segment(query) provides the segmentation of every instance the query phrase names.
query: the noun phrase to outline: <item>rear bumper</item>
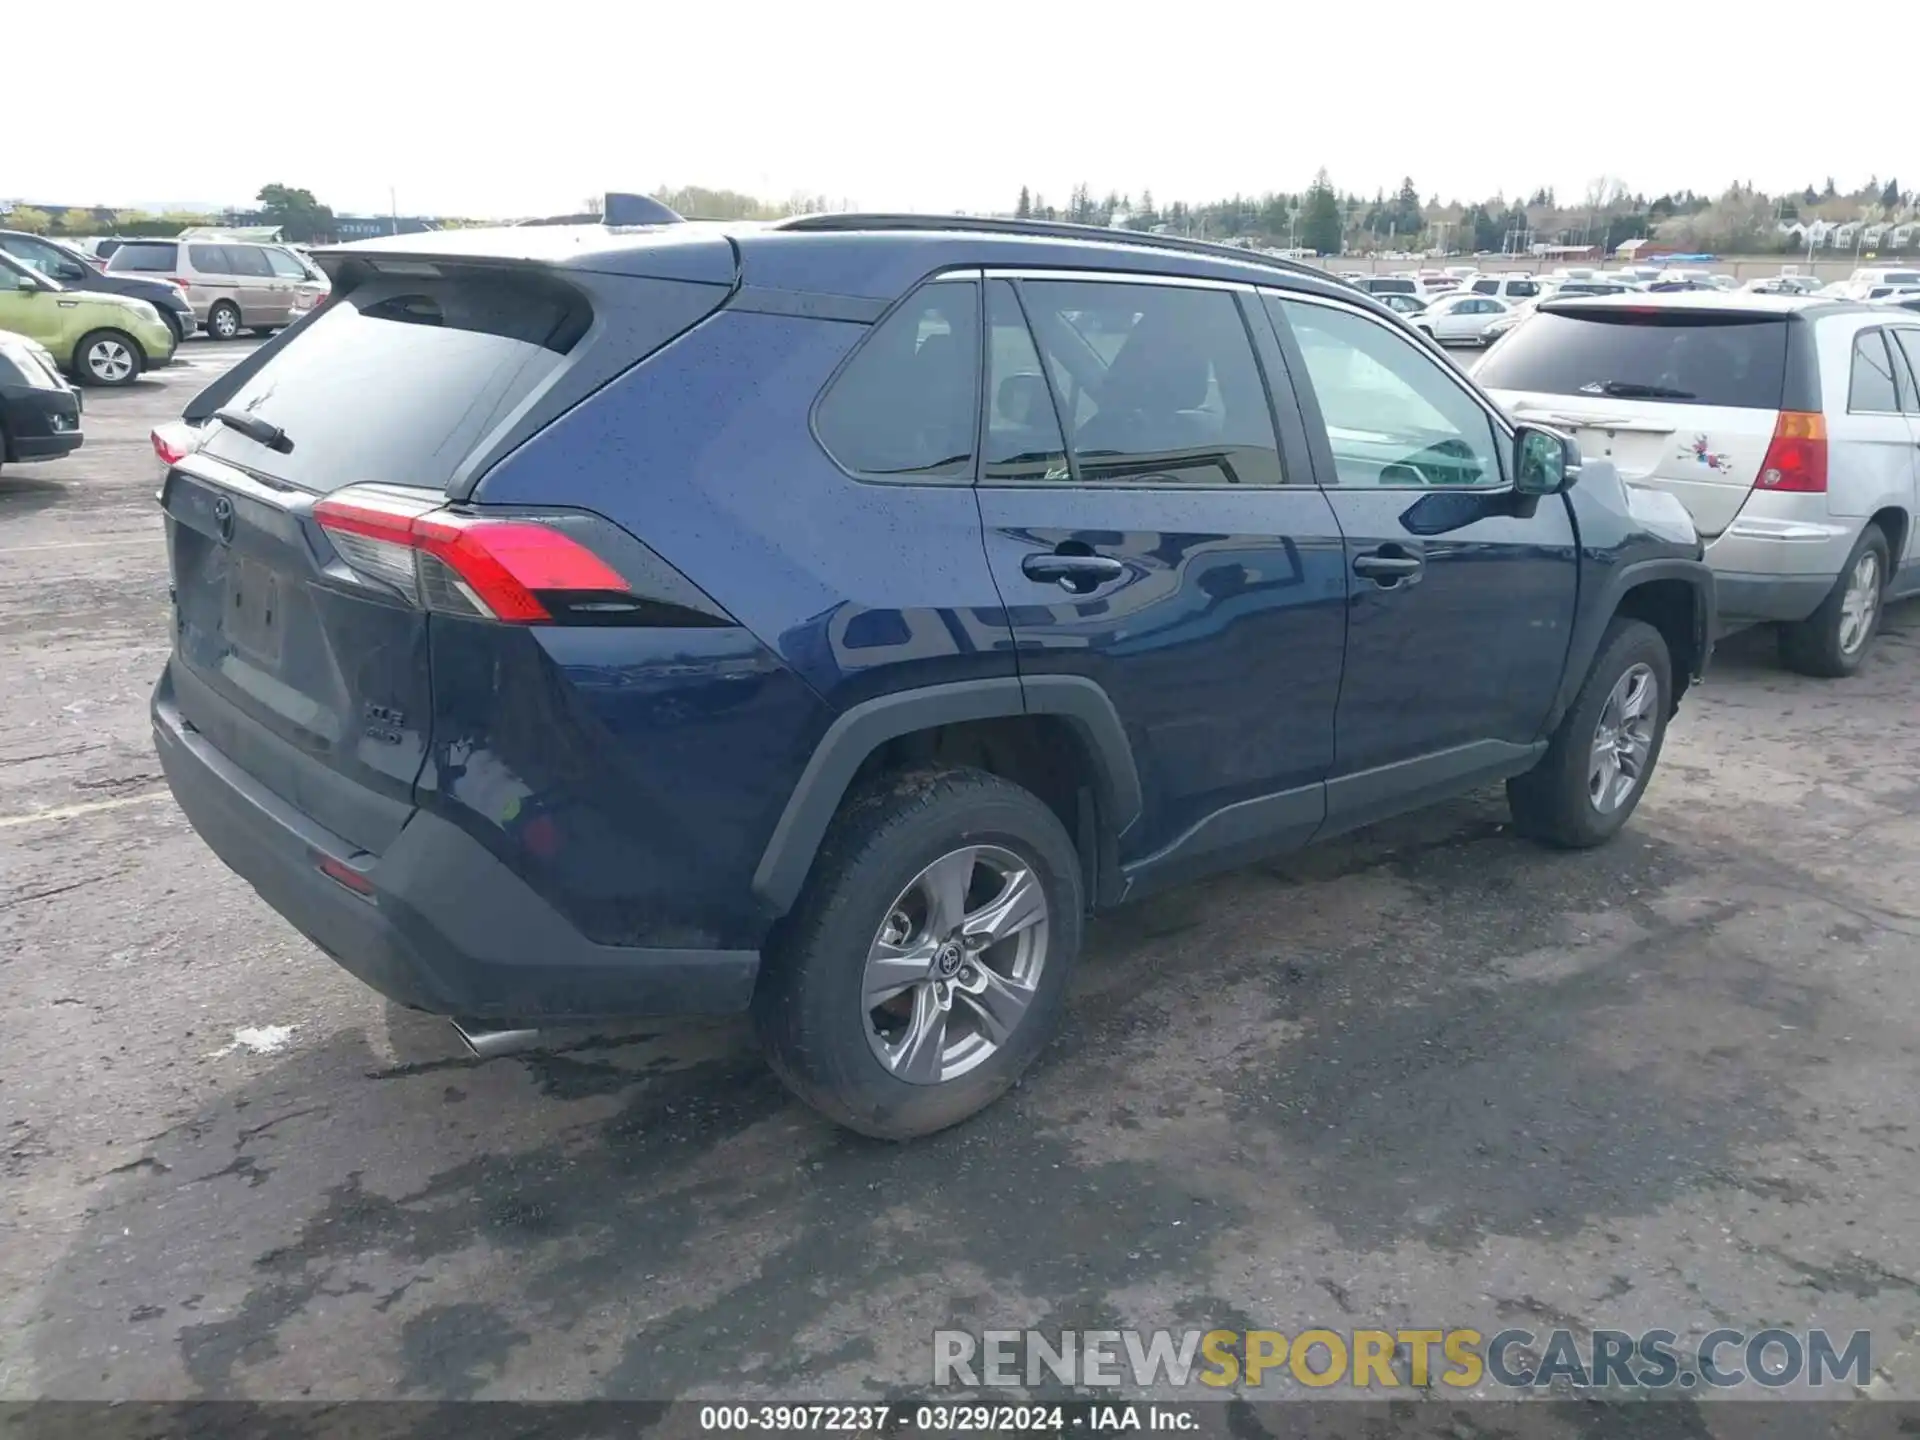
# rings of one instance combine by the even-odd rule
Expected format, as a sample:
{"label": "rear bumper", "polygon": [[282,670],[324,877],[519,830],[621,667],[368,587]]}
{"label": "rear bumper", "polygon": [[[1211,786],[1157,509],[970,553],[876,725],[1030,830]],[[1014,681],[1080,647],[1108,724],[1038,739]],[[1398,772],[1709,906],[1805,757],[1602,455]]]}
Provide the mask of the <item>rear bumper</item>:
{"label": "rear bumper", "polygon": [[[175,798],[203,841],[292,925],[357,978],[402,1005],[435,1013],[490,1020],[537,1021],[728,1014],[747,1007],[760,960],[755,951],[658,949],[601,945],[588,940],[466,831],[432,814],[417,811],[382,856],[371,856],[326,830],[236,767],[183,719],[163,675],[151,709],[156,750]],[[317,868],[324,858],[362,877],[371,894],[359,895]]]}
{"label": "rear bumper", "polygon": [[[1725,621],[1798,621],[1806,618],[1822,603],[1842,570],[1864,522],[1829,519],[1823,513],[1818,516],[1756,515],[1744,512],[1706,546],[1705,557],[1715,573],[1720,613]],[[1750,501],[1748,511],[1758,508]]]}

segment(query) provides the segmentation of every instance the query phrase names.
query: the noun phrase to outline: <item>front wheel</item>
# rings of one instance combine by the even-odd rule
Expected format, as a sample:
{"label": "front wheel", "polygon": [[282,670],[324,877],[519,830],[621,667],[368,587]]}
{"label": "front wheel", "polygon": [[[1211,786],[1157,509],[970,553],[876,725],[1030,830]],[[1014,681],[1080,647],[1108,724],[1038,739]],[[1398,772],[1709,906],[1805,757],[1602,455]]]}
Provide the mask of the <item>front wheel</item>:
{"label": "front wheel", "polygon": [[830,829],[799,904],[769,945],[752,1015],[771,1066],[796,1094],[837,1123],[874,1138],[905,1139],[940,1130],[975,1114],[1011,1087],[1055,1031],[1081,940],[1083,897],[1077,853],[1057,816],[1032,793],[997,776],[963,767],[885,774],[846,801]]}
{"label": "front wheel", "polygon": [[144,364],[143,352],[132,338],[119,331],[103,330],[88,334],[75,346],[73,368],[81,383],[105,387],[126,386],[139,376]]}
{"label": "front wheel", "polygon": [[1879,526],[1867,526],[1822,605],[1806,620],[1780,628],[1779,649],[1783,664],[1803,674],[1825,678],[1840,678],[1856,672],[1865,659],[1878,628],[1889,565],[1889,546]]}
{"label": "front wheel", "polygon": [[1671,659],[1665,640],[1654,626],[1617,616],[1608,628],[1582,688],[1559,724],[1539,765],[1506,783],[1515,828],[1529,837],[1565,848],[1589,848],[1605,842],[1623,827],[1644,794],[1659,757],[1671,708]]}

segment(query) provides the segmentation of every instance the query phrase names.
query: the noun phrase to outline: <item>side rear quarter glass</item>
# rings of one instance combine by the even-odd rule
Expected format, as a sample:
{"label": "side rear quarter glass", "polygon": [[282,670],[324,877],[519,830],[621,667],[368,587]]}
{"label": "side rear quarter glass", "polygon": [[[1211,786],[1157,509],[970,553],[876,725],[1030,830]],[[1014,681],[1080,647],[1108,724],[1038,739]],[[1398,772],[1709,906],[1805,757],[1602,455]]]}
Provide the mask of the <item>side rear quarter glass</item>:
{"label": "side rear quarter glass", "polygon": [[1080,480],[1086,483],[1237,485],[1279,486],[1284,479],[1265,387],[1234,292],[1163,284],[1035,280],[1022,282],[1021,294],[1051,378]]}
{"label": "side rear quarter glass", "polygon": [[979,413],[977,397],[980,368],[979,286],[970,281],[934,281],[919,288],[875,326],[825,389],[813,420],[819,441],[836,462],[853,474],[895,480],[971,479]]}

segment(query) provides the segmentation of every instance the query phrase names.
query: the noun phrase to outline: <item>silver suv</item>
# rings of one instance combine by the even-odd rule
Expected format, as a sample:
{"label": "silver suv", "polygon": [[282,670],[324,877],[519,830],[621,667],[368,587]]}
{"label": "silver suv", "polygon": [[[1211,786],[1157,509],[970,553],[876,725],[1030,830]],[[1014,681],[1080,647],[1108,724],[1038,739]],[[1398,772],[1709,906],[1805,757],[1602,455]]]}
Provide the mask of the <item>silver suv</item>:
{"label": "silver suv", "polygon": [[325,279],[284,246],[237,241],[135,240],[119,245],[106,264],[108,274],[159,274],[182,284],[198,323],[217,339],[232,339],[245,328],[264,335],[288,324],[311,308],[329,289]]}

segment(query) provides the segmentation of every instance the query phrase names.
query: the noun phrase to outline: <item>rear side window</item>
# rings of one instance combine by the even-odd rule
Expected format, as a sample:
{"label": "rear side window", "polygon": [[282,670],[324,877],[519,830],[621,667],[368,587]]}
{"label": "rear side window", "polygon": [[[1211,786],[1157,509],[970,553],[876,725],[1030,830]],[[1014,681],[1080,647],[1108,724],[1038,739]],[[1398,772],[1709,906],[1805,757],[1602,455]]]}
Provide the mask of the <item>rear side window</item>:
{"label": "rear side window", "polygon": [[842,467],[858,475],[899,479],[971,479],[978,416],[977,397],[980,349],[978,285],[971,281],[935,281],[913,293],[875,328],[822,396],[814,419],[819,442]]}
{"label": "rear side window", "polygon": [[1901,353],[1895,358],[1906,361],[1904,370],[1897,369],[1897,378],[1900,382],[1904,409],[1911,413],[1920,413],[1920,329],[1899,329],[1890,332],[1890,338]]}
{"label": "rear side window", "polygon": [[237,273],[226,248],[214,245],[189,245],[188,250],[189,259],[194,269],[203,274],[224,275]]}
{"label": "rear side window", "polygon": [[988,347],[988,384],[983,479],[988,484],[1046,480],[1063,481],[1071,478],[1062,430],[1041,361],[1010,281],[990,280],[987,295]]}
{"label": "rear side window", "polygon": [[115,249],[108,262],[108,268],[113,271],[168,272],[176,268],[178,247],[172,243],[135,242],[125,242]]}
{"label": "rear side window", "polygon": [[538,276],[511,277],[498,273],[430,278],[376,277],[336,299],[223,403],[283,429],[293,448],[283,455],[217,423],[209,425],[205,453],[318,493],[367,480],[441,490],[486,437],[554,373],[591,321],[590,311],[575,291]]}
{"label": "rear side window", "polygon": [[1153,284],[1045,280],[1023,282],[1021,292],[1063,420],[1079,480],[1089,483],[1228,485],[1278,485],[1284,480],[1264,384],[1236,297],[1229,291]]}
{"label": "rear side window", "polygon": [[270,249],[263,252],[271,271],[276,277],[298,280],[308,279],[306,270],[291,253],[275,249]]}
{"label": "rear side window", "polygon": [[1779,317],[1649,310],[1539,311],[1531,322],[1516,329],[1478,366],[1474,376],[1487,388],[1555,394],[1605,396],[1718,406],[1779,410],[1782,401],[1787,357],[1788,320]]}
{"label": "rear side window", "polygon": [[268,262],[266,250],[253,246],[226,246],[225,251],[232,274],[255,277],[269,277],[274,273]]}
{"label": "rear side window", "polygon": [[1893,359],[1889,353],[1883,331],[1865,331],[1856,337],[1853,348],[1848,409],[1853,412],[1893,413],[1899,410],[1899,397],[1894,378]]}

